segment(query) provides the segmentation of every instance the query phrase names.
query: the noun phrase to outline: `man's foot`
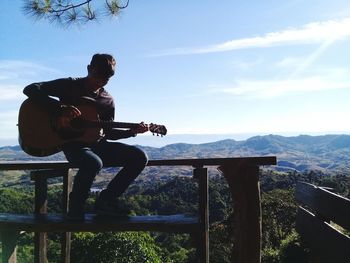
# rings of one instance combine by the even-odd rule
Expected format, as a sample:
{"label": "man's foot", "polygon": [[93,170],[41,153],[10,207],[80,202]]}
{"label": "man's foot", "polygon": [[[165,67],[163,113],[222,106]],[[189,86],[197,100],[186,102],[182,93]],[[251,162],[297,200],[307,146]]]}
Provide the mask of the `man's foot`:
{"label": "man's foot", "polygon": [[131,211],[119,203],[118,200],[103,200],[105,199],[99,197],[96,201],[95,206],[95,211],[97,215],[112,216],[127,216],[129,213]]}
{"label": "man's foot", "polygon": [[66,219],[74,221],[83,221],[84,219],[85,214],[84,207],[84,202],[81,200],[80,199],[78,200],[72,196],[72,192],[70,195],[69,202],[68,212],[65,216]]}

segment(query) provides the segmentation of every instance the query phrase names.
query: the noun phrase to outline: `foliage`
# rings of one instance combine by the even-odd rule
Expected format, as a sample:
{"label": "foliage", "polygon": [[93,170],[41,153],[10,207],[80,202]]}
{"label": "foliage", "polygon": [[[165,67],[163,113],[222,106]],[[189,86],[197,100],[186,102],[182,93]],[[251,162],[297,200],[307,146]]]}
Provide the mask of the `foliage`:
{"label": "foliage", "polygon": [[33,243],[34,237],[34,233],[25,233],[20,236],[20,237],[17,244],[18,244],[17,251],[17,262],[26,263],[30,263],[34,262],[34,248]]}
{"label": "foliage", "polygon": [[279,262],[284,263],[292,263],[296,262],[301,263],[305,263],[309,262],[308,259],[308,252],[303,245],[297,232],[293,231],[286,237],[286,238],[281,241],[281,244],[279,254]]}
{"label": "foliage", "polygon": [[194,242],[189,235],[180,234],[158,233],[153,233],[153,238],[154,236],[155,241],[161,249],[161,255],[163,263],[175,263],[190,262],[194,262],[195,254],[195,250],[193,242]]}
{"label": "foliage", "polygon": [[0,212],[2,213],[6,213],[10,212],[14,213],[25,214],[33,213],[34,209],[34,198],[33,193],[29,193],[25,191],[18,191],[12,188],[1,188],[0,191]]}
{"label": "foliage", "polygon": [[231,226],[228,221],[219,222],[213,223],[210,227],[210,237],[209,242],[210,252],[209,256],[210,258],[210,262],[217,263],[228,263],[232,262],[232,256],[233,242],[232,238],[233,234],[232,231]]}
{"label": "foliage", "polygon": [[74,235],[72,243],[72,253],[71,262],[94,263],[94,262],[107,263],[111,263],[115,262],[122,263],[158,263],[162,262],[160,257],[158,255],[160,249],[155,243],[152,237],[148,233],[134,232],[127,232],[115,233],[108,232],[104,233],[95,234],[89,233],[78,233]]}
{"label": "foliage", "polygon": [[263,249],[267,248],[271,248],[275,249],[279,247],[280,241],[287,237],[291,233],[295,226],[295,222],[297,207],[296,201],[294,199],[294,193],[292,189],[286,190],[276,189],[269,192],[263,193],[261,201],[262,211],[262,227],[263,231],[262,246]]}

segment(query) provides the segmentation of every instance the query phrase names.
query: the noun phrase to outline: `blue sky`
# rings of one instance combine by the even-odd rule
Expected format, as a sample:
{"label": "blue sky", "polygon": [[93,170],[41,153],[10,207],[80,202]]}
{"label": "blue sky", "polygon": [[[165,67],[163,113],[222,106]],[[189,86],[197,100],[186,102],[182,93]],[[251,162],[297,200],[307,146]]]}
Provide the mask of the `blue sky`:
{"label": "blue sky", "polygon": [[[0,145],[17,144],[17,115],[20,104],[25,98],[21,91],[28,83],[71,76],[78,77],[86,76],[86,67],[92,54],[99,52],[113,53],[117,60],[117,73],[106,87],[117,101],[117,121],[137,122],[142,121],[167,125],[170,136],[160,139],[163,144],[184,140],[192,141],[185,134],[201,134],[202,141],[220,137],[242,138],[242,135],[261,134],[303,134],[350,133],[350,105],[348,101],[350,97],[350,6],[348,0],[288,0],[284,1],[270,0],[263,1],[253,0],[189,1],[131,0],[129,5],[117,19],[104,18],[81,26],[73,26],[67,29],[51,24],[45,20],[35,21],[22,13],[22,1],[1,0],[0,5],[1,10],[0,53]],[[131,142],[157,145],[161,142],[149,135],[143,135]]]}

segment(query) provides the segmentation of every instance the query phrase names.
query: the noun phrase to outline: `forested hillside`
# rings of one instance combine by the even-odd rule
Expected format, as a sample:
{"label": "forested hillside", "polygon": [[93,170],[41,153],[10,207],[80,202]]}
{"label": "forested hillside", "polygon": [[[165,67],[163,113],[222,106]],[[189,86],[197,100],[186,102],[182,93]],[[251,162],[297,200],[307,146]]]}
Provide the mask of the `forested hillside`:
{"label": "forested hillside", "polygon": [[[243,141],[238,141],[230,139],[215,142],[200,144],[186,144],[182,143],[172,144],[160,148],[139,146],[146,151],[150,159],[198,158],[229,157],[252,156],[262,156],[273,155],[277,156],[278,164],[274,169],[296,171],[301,172],[313,170],[328,173],[338,172],[349,173],[348,166],[350,163],[350,135],[332,135],[314,136],[302,135],[295,137],[287,137],[275,135],[267,135],[265,136],[255,136]],[[18,145],[13,147],[0,147],[0,160],[32,160],[34,158],[22,152]],[[64,160],[63,154],[57,154],[45,158],[45,160]],[[39,158],[34,159],[39,161]]]}
{"label": "forested hillside", "polygon": [[[263,229],[262,244],[262,263],[278,263],[307,262],[309,252],[295,231],[296,203],[294,197],[294,186],[298,180],[305,181],[324,186],[331,187],[333,191],[344,196],[350,197],[350,178],[342,175],[325,175],[312,172],[306,173],[284,173],[273,171],[262,171],[260,177],[261,185]],[[148,262],[177,263],[194,262],[195,252],[194,240],[188,235],[140,232],[114,233],[74,233],[72,241],[72,262],[80,263],[98,262],[102,263],[119,262],[131,263]],[[187,176],[170,177],[166,180],[152,182],[140,180],[133,184],[119,201],[120,212],[124,215],[174,214],[181,213],[192,214],[197,212],[198,196],[198,190],[196,181]],[[210,262],[223,263],[231,263],[231,250],[234,243],[233,229],[240,226],[231,225],[229,220],[234,214],[232,208],[231,199],[226,181],[221,175],[211,176],[209,185],[210,241]],[[18,185],[11,187],[0,187],[0,212],[32,213],[33,209],[34,190],[32,185]],[[33,262],[33,233],[26,233],[22,235],[18,249],[18,262]],[[49,188],[49,213],[61,213],[61,186],[54,181]],[[59,262],[60,250],[60,237],[56,234],[49,234],[49,262]],[[96,193],[92,193],[87,203],[86,210],[92,212]]]}

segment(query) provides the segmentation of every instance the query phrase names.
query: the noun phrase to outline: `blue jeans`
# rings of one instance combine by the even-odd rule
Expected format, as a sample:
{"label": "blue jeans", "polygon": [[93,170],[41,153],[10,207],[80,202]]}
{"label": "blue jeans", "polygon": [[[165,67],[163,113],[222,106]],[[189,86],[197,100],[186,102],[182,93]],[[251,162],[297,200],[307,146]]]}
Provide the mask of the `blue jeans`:
{"label": "blue jeans", "polygon": [[102,141],[97,143],[91,147],[79,146],[78,144],[74,145],[68,145],[64,147],[63,151],[68,161],[79,168],[74,180],[73,188],[70,197],[71,202],[78,206],[83,207],[87,198],[93,182],[96,176],[103,167],[123,167],[113,179],[109,183],[106,190],[104,190],[104,196],[112,200],[120,196],[136,178],[140,174],[147,164],[148,158],[145,152],[135,146],[131,146],[123,143]]}

